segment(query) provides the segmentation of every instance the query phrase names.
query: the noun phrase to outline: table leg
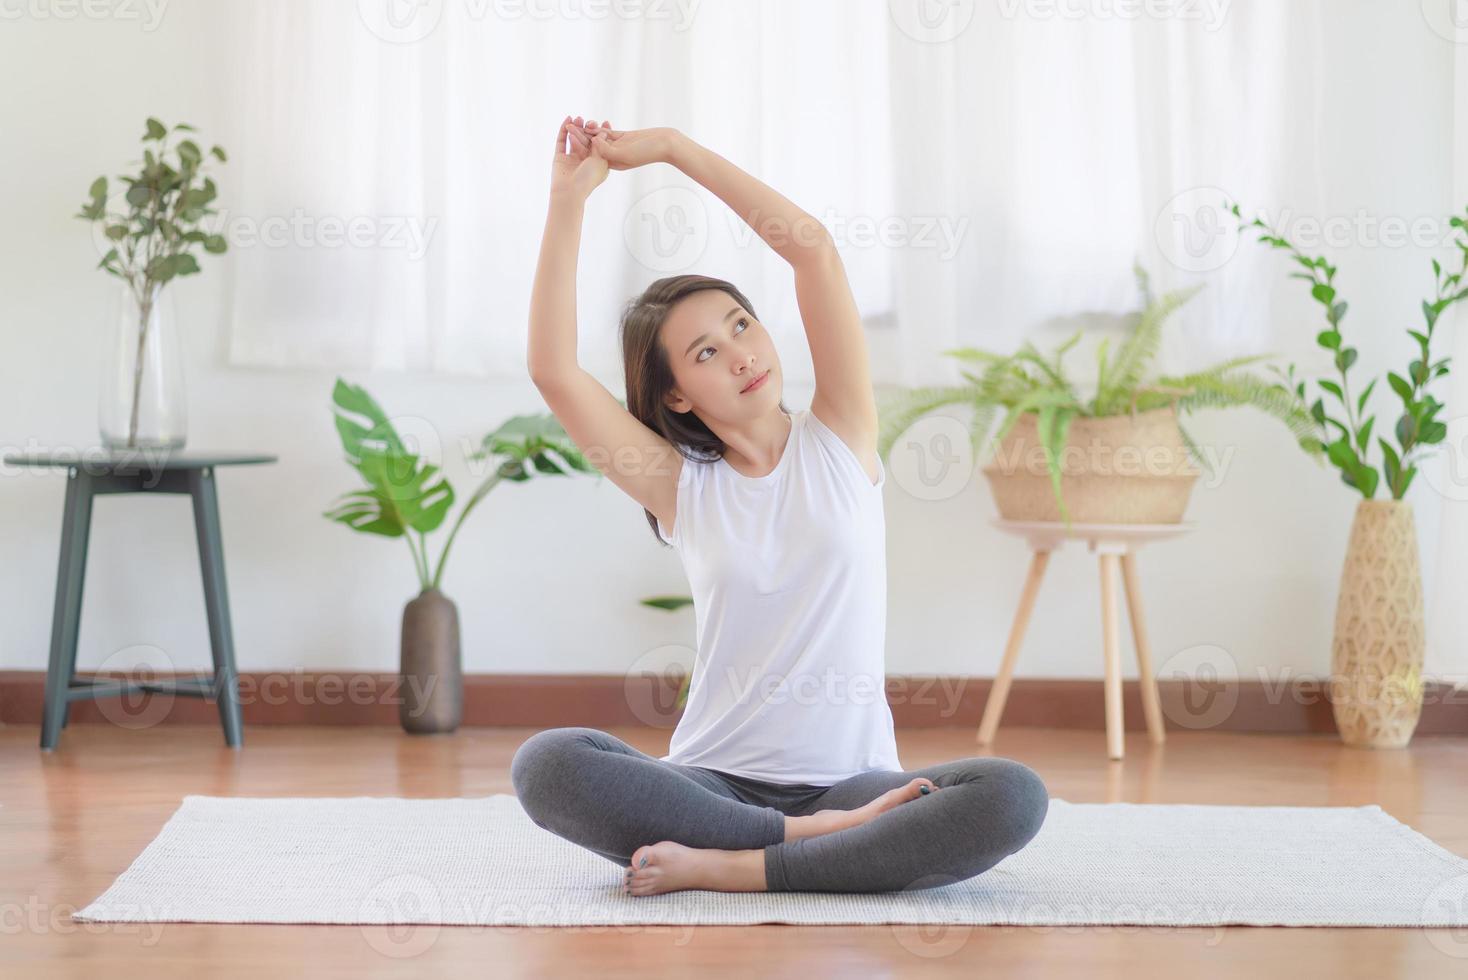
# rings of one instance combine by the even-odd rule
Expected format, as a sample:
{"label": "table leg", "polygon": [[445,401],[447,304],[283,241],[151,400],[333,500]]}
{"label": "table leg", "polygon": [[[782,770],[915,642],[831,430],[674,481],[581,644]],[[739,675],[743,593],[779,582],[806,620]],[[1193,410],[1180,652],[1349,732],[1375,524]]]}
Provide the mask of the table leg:
{"label": "table leg", "polygon": [[1035,550],[1032,556],[1025,584],[1013,622],[999,671],[989,694],[977,738],[978,744],[987,745],[992,743],[1006,702],[1018,653],[1050,555],[1049,550]]}
{"label": "table leg", "polygon": [[1101,591],[1105,682],[1105,709],[1108,755],[1112,759],[1122,759],[1124,750],[1120,665],[1120,637],[1116,590],[1117,554],[1103,551],[1100,556]]}
{"label": "table leg", "polygon": [[1156,684],[1152,669],[1150,648],[1145,628],[1141,602],[1141,594],[1136,574],[1135,553],[1127,552],[1121,556],[1121,566],[1139,667],[1139,678],[1144,711],[1151,740],[1154,744],[1163,744],[1165,740],[1165,728]]}
{"label": "table leg", "polygon": [[212,468],[190,471],[190,491],[194,512],[214,668],[213,688],[227,745],[238,749],[243,739],[242,721],[223,558],[215,481]]}
{"label": "table leg", "polygon": [[74,678],[82,598],[93,498],[91,476],[78,467],[69,469],[64,504],[57,582],[53,614],[53,625],[45,691],[40,745],[43,750],[53,750],[69,714],[68,692]]}

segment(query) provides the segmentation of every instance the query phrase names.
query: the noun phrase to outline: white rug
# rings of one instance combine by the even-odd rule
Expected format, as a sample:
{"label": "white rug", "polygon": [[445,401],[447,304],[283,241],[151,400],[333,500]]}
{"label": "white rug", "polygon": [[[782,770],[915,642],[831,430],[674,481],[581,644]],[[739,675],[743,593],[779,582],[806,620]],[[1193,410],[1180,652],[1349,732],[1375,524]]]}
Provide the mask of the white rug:
{"label": "white rug", "polygon": [[979,876],[939,888],[880,894],[676,892],[640,898],[621,894],[623,868],[535,826],[512,795],[479,798],[232,798],[189,795],[151,843],[105,893],[73,917],[83,921],[491,925],[962,923],[980,925],[1101,925],[1468,926],[1468,860],[1454,855],[1373,805],[1354,807],[1080,804],[1052,798],[1045,825],[1027,847]]}

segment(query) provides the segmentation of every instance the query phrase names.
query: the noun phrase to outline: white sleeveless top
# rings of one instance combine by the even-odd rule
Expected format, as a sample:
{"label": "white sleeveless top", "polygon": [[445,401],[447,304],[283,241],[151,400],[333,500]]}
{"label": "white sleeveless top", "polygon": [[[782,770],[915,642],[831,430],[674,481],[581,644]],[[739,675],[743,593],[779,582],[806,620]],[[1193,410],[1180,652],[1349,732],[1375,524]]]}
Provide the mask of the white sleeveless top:
{"label": "white sleeveless top", "polygon": [[852,448],[808,410],[792,414],[792,429],[776,468],[763,477],[746,477],[722,459],[702,463],[684,458],[678,484],[675,523],[671,535],[658,523],[658,534],[678,550],[691,586],[696,619],[697,651],[686,707],[663,760],[775,782],[829,785],[869,769],[902,770],[885,690],[886,560],[882,489],[887,476],[879,458],[879,479],[874,485]]}

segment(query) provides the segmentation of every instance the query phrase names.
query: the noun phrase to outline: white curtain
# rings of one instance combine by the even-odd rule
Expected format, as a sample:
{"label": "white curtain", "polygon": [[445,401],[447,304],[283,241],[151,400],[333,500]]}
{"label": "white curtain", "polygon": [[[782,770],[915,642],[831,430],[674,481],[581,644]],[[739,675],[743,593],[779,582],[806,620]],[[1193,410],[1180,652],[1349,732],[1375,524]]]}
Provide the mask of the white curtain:
{"label": "white curtain", "polygon": [[[235,55],[241,60],[232,132],[234,217],[241,226],[292,216],[359,224],[358,244],[326,245],[305,219],[283,244],[238,247],[229,355],[233,364],[452,372],[487,377],[524,378],[528,299],[545,212],[555,131],[566,114],[608,119],[619,128],[676,125],[818,215],[869,221],[894,214],[885,8],[882,4],[703,3],[689,17],[674,5],[646,4],[647,17],[619,16],[612,4],[601,17],[531,16],[564,5],[340,3],[269,0],[236,5]],[[694,270],[738,283],[776,333],[792,378],[811,375],[788,267],[716,198],[669,166],[612,174],[588,203],[579,268],[578,309],[582,363],[612,384],[621,378],[614,328],[624,302],[657,277]],[[862,311],[876,317],[892,311],[892,267],[883,249],[858,237],[845,256]]]}
{"label": "white curtain", "polygon": [[[237,365],[431,371],[510,379],[523,375],[528,296],[544,215],[548,160],[556,123],[567,113],[606,118],[623,129],[672,124],[763,179],[825,222],[837,239],[870,329],[876,380],[908,385],[958,377],[942,350],[962,343],[1001,346],[1080,314],[1126,312],[1136,303],[1131,264],[1140,258],[1162,286],[1212,276],[1189,321],[1200,356],[1255,351],[1267,339],[1243,288],[1264,257],[1253,252],[1217,269],[1171,260],[1187,243],[1159,243],[1158,235],[1208,234],[1222,190],[1252,201],[1301,195],[1316,178],[1318,1],[1226,7],[1180,4],[1178,17],[1068,17],[1067,7],[1006,2],[934,6],[923,0],[757,0],[602,5],[602,16],[566,16],[582,6],[544,3],[259,0],[235,6],[230,227],[237,262],[228,357]],[[718,200],[668,166],[612,175],[587,208],[578,291],[582,362],[610,382],[620,377],[614,330],[619,306],[657,276],[695,270],[738,282],[776,333],[792,381],[812,377],[788,269]]]}
{"label": "white curtain", "polygon": [[1237,238],[1219,237],[1211,249],[1197,247],[1223,226],[1222,192],[1265,205],[1287,192],[1298,203],[1316,182],[1319,60],[1314,48],[1323,18],[1319,2],[1234,4],[1222,20],[1211,20],[1205,5],[1177,4],[1177,17],[1098,16],[1127,5],[1090,5],[1099,15],[1077,18],[1063,13],[1086,5],[999,3],[955,6],[973,17],[923,43],[920,31],[895,15],[891,43],[899,214],[956,214],[968,223],[962,253],[953,261],[933,250],[911,248],[894,254],[899,271],[895,333],[903,385],[958,377],[940,350],[965,343],[1008,350],[1024,338],[1072,332],[1080,322],[1097,327],[1138,304],[1132,262],[1141,261],[1158,289],[1208,282],[1188,313],[1188,343],[1164,350],[1164,362],[1256,352],[1267,340],[1256,302],[1240,284],[1256,282],[1262,254],[1228,248]]}

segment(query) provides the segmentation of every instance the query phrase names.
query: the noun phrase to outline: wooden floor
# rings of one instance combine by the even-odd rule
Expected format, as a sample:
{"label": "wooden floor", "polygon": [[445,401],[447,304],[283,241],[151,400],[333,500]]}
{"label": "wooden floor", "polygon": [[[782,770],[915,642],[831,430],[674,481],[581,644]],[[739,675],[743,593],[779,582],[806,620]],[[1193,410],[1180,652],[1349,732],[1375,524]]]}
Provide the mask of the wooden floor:
{"label": "wooden floor", "polygon": [[[66,729],[55,753],[41,753],[35,726],[0,727],[0,977],[141,976],[157,977],[393,975],[530,976],[629,975],[894,976],[1173,977],[1468,977],[1468,933],[1438,930],[1436,946],[1425,931],[1410,929],[1043,927],[798,926],[586,928],[441,927],[413,957],[395,958],[378,950],[410,948],[399,938],[383,944],[379,930],[354,926],[77,923],[69,915],[99,896],[155,836],[185,795],[441,797],[512,793],[507,764],[531,729],[473,728],[451,736],[410,736],[389,728],[255,727],[240,753],[225,749],[218,727],[161,726],[132,732],[105,725],[75,724]],[[1335,737],[1174,732],[1161,750],[1151,750],[1143,733],[1128,734],[1126,760],[1107,763],[1102,732],[1001,728],[993,753],[977,750],[973,729],[898,730],[903,762],[911,768],[965,756],[995,754],[1023,761],[1043,776],[1053,796],[1075,802],[1138,802],[1347,806],[1375,803],[1457,854],[1468,855],[1468,737],[1420,737],[1405,751],[1345,749]],[[667,730],[615,728],[614,733],[653,755],[667,751]]]}

